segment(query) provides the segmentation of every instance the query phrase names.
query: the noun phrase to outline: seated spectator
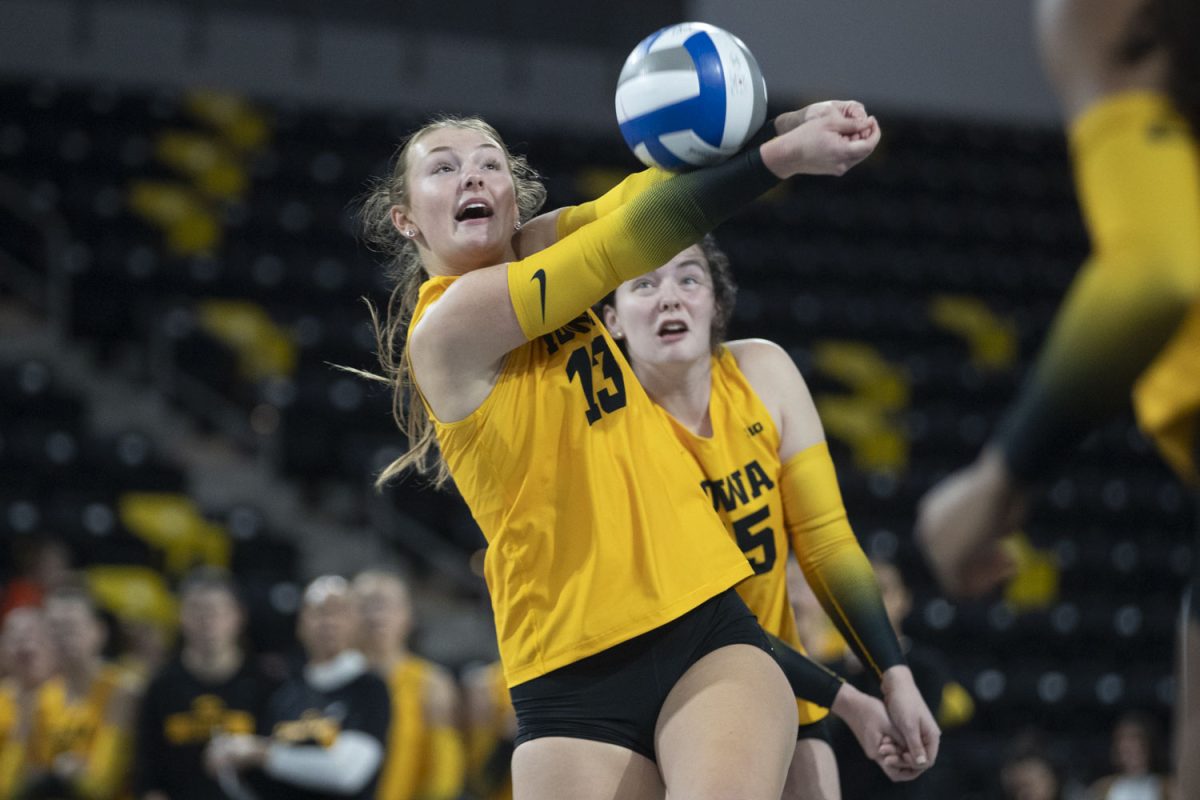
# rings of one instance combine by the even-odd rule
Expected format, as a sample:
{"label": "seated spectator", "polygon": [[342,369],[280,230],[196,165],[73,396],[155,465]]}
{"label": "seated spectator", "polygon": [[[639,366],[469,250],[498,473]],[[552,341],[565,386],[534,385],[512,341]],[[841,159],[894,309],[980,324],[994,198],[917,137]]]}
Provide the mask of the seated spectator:
{"label": "seated spectator", "polygon": [[304,592],[297,633],[307,659],[301,673],[273,692],[259,725],[260,735],[233,734],[215,737],[205,753],[208,766],[229,795],[244,796],[248,787],[257,796],[274,800],[319,800],[339,798],[373,799],[383,760],[390,719],[390,700],[385,683],[371,669],[366,657],[354,647],[360,635],[360,611],[347,581],[334,575],[315,579]]}
{"label": "seated spectator", "polygon": [[354,589],[361,604],[364,622],[362,648],[373,668],[387,681],[392,700],[392,719],[387,755],[380,782],[378,796],[387,800],[452,800],[461,794],[464,782],[465,758],[463,741],[457,726],[459,699],[457,687],[449,673],[443,667],[410,653],[408,642],[413,626],[413,610],[408,586],[396,575],[380,571],[367,571],[354,578]]}
{"label": "seated spectator", "polygon": [[269,689],[238,643],[246,619],[230,575],[214,568],[201,568],[185,578],[179,589],[182,645],[179,656],[153,678],[144,698],[138,720],[135,752],[134,791],[138,800],[217,800],[229,797],[204,767],[203,752],[215,734],[253,734]]}

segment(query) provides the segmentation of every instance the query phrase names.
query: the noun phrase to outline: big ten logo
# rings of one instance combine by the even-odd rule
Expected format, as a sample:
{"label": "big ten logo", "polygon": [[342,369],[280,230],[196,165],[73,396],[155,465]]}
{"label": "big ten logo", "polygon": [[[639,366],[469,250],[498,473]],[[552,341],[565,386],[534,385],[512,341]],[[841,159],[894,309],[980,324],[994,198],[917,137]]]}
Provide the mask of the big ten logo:
{"label": "big ten logo", "polygon": [[757,421],[746,427],[747,432],[749,436],[753,437],[763,432],[765,428],[763,423]]}
{"label": "big ten logo", "polygon": [[216,695],[203,694],[193,700],[189,710],[167,715],[164,722],[164,735],[167,741],[174,745],[202,744],[218,734],[252,734],[255,730],[255,717],[247,711],[228,708],[224,700]]}
{"label": "big ten logo", "polygon": [[814,344],[813,360],[816,370],[840,382],[852,391],[848,394],[820,394],[813,399],[827,434],[850,445],[856,466],[868,472],[901,473],[908,465],[909,439],[900,415],[910,404],[910,388],[907,374],[900,366],[890,363],[874,348],[862,342],[823,341]]}

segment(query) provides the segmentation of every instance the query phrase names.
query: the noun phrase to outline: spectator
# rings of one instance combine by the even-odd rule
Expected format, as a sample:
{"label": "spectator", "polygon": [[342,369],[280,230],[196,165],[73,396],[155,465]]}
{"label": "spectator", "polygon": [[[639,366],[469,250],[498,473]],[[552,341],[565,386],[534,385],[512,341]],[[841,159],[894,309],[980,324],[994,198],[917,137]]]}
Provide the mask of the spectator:
{"label": "spectator", "polygon": [[338,576],[325,576],[313,581],[304,593],[297,632],[307,658],[301,674],[291,679],[272,694],[258,729],[265,735],[232,734],[215,737],[205,753],[208,766],[228,794],[242,795],[248,786],[257,795],[274,800],[323,800],[336,798],[373,799],[381,768],[390,719],[390,701],[385,683],[371,670],[365,656],[354,648],[360,634],[360,612],[346,580]]}
{"label": "spectator", "polygon": [[138,800],[215,800],[229,797],[203,766],[203,752],[214,734],[254,734],[267,686],[249,662],[239,642],[246,618],[230,575],[218,569],[201,568],[185,578],[179,589],[182,646],[179,656],[153,678],[142,704],[137,727],[134,790]]}

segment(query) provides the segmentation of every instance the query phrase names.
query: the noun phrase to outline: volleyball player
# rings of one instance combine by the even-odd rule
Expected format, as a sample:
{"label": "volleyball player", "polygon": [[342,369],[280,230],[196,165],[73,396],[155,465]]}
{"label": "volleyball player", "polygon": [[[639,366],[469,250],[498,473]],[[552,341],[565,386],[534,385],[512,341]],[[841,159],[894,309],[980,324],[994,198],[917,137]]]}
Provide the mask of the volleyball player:
{"label": "volleyball player", "polygon": [[[661,796],[775,798],[783,789],[797,718],[790,690],[754,618],[730,588],[752,572],[699,487],[704,477],[673,437],[589,307],[623,281],[660,264],[781,179],[803,172],[841,174],[872,152],[880,134],[875,121],[830,115],[808,121],[718,166],[651,183],[617,208],[528,258],[515,231],[545,196],[526,165],[509,154],[496,131],[480,121],[445,121],[422,128],[398,152],[394,169],[363,206],[370,240],[395,257],[396,285],[381,334],[381,361],[396,390],[395,410],[411,449],[380,476],[382,482],[412,465],[454,479],[489,542],[485,571],[495,612],[500,651],[519,724],[512,774],[517,798]],[[561,213],[537,226],[555,233]]]}
{"label": "volleyball player", "polygon": [[254,734],[269,688],[238,643],[246,618],[231,577],[225,572],[206,567],[187,575],[179,587],[181,646],[180,655],[153,678],[142,701],[138,719],[135,751],[134,794],[140,800],[215,800],[229,797],[204,767],[203,753],[213,735]]}
{"label": "volleyball player", "polygon": [[407,643],[413,627],[412,601],[407,585],[395,574],[371,569],[354,578],[353,588],[362,609],[363,621],[362,649],[374,670],[387,682],[392,704],[391,728],[377,796],[389,800],[453,800],[461,794],[465,777],[465,754],[462,736],[457,727],[459,699],[456,685],[446,669],[409,651]]}
{"label": "volleyball player", "polygon": [[[971,466],[949,477],[925,496],[916,528],[932,567],[948,593],[980,595],[1002,581],[1012,568],[998,540],[1022,524],[1034,486],[1057,470],[1077,442],[1133,399],[1139,422],[1184,481],[1200,487],[1197,461],[1200,394],[1200,152],[1197,147],[1200,116],[1200,7],[1194,0],[1038,0],[1037,32],[1046,72],[1057,89],[1067,125],[1079,196],[1093,250],[1066,297],[1033,371],[994,438]],[[1180,797],[1200,797],[1200,661],[1199,554],[1185,626],[1183,690],[1179,769]]]}
{"label": "volleyball player", "polygon": [[26,775],[19,797],[66,797],[99,800],[116,797],[125,787],[130,757],[131,722],[136,698],[136,678],[102,658],[107,632],[88,593],[82,588],[66,587],[54,590],[45,599],[45,615],[59,661],[59,674],[39,687],[29,738]]}
{"label": "volleyball player", "polygon": [[[884,607],[874,573],[847,520],[821,423],[803,378],[783,348],[761,339],[724,342],[724,335],[734,309],[736,290],[728,258],[710,235],[651,272],[623,283],[606,301],[602,310],[607,328],[622,345],[637,378],[703,472],[702,488],[756,573],[736,589],[766,631],[793,648],[802,650],[787,592],[785,565],[794,552],[824,609],[860,659],[878,678],[902,744],[924,768],[937,756],[939,728],[916,687]],[[862,737],[863,715],[879,702],[831,675],[822,691],[798,701],[801,726],[785,793],[788,798],[840,796],[836,761],[821,723],[831,709]],[[876,745],[866,747],[868,756],[879,761],[892,778],[914,778],[920,771],[884,765]]]}

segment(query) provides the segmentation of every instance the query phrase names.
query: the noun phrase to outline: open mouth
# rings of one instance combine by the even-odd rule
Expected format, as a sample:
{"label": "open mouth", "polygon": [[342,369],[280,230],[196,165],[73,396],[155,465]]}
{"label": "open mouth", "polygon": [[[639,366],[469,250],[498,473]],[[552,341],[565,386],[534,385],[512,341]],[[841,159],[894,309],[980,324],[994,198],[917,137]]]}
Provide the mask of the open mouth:
{"label": "open mouth", "polygon": [[461,207],[455,217],[457,222],[490,218],[494,213],[492,208],[485,203],[481,202],[469,202]]}
{"label": "open mouth", "polygon": [[667,321],[660,324],[656,334],[663,339],[674,340],[679,338],[688,332],[689,328],[683,321]]}

